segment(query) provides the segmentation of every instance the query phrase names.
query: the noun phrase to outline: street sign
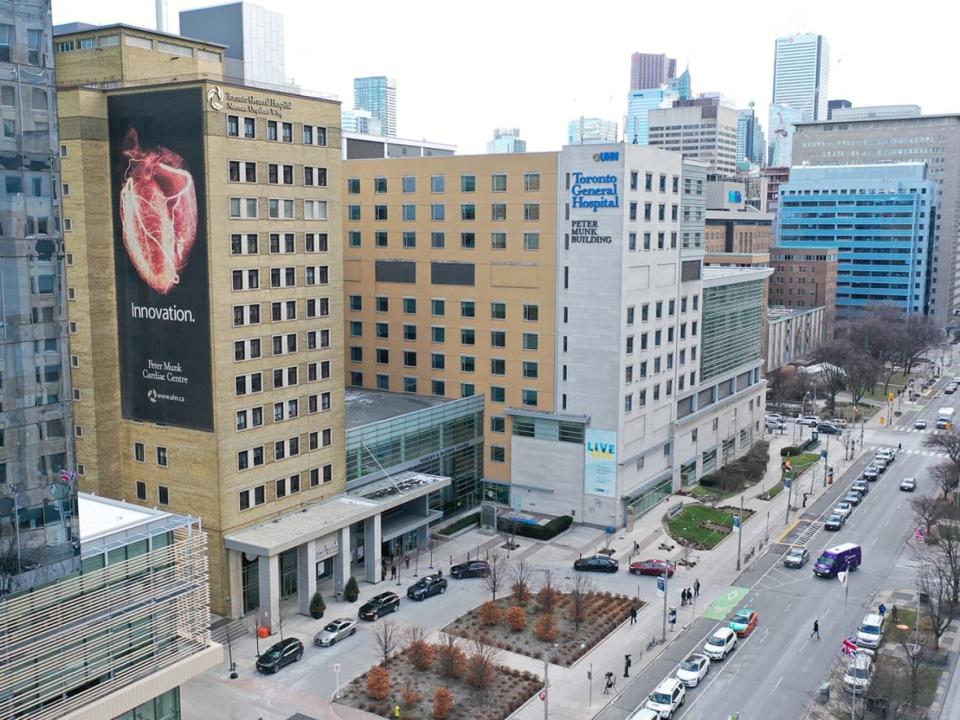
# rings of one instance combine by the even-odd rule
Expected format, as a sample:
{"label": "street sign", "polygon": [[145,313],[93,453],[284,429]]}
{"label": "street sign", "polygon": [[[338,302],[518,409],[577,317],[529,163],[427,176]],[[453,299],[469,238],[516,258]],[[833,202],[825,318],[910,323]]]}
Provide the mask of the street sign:
{"label": "street sign", "polygon": [[741,523],[741,517],[738,515],[733,515],[733,521],[732,532],[736,533],[740,533]]}
{"label": "street sign", "polygon": [[333,669],[335,673],[339,673],[341,670],[341,666],[338,662],[333,665]]}
{"label": "street sign", "polygon": [[922,528],[918,527],[914,533],[914,537],[918,542],[923,543],[925,542],[925,534]]}
{"label": "street sign", "polygon": [[665,589],[665,579],[661,576],[657,576],[657,591],[658,597],[662,597],[664,593]]}
{"label": "street sign", "polygon": [[792,479],[789,477],[784,477],[783,482],[783,484],[786,489],[790,489],[792,485]]}

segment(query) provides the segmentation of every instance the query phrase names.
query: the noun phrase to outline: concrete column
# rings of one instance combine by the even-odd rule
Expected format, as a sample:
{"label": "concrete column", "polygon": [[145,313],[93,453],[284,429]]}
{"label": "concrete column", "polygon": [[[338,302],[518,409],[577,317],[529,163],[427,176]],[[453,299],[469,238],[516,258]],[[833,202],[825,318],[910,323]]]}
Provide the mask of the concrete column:
{"label": "concrete column", "polygon": [[421,553],[428,548],[429,540],[429,526],[425,524],[417,529],[416,537],[417,539],[417,546],[420,550]]}
{"label": "concrete column", "polygon": [[259,556],[258,561],[259,583],[259,624],[268,628],[270,634],[274,634],[279,625],[280,611],[279,605],[280,601],[280,587],[279,556]]}
{"label": "concrete column", "polygon": [[242,571],[243,573],[242,553],[234,550],[227,550],[227,567],[229,586],[229,608],[230,618],[236,619],[242,617],[243,613],[243,582]]}
{"label": "concrete column", "polygon": [[338,538],[338,553],[334,559],[334,591],[341,594],[350,576],[351,557],[350,538],[350,526],[341,529],[337,532]]}
{"label": "concrete column", "polygon": [[375,584],[381,582],[382,575],[381,571],[382,555],[381,515],[379,513],[374,516],[364,520],[364,575],[366,582]]}
{"label": "concrete column", "polygon": [[312,598],[317,588],[315,561],[316,552],[315,548],[316,544],[313,539],[297,547],[298,597],[300,614],[309,615],[309,608]]}

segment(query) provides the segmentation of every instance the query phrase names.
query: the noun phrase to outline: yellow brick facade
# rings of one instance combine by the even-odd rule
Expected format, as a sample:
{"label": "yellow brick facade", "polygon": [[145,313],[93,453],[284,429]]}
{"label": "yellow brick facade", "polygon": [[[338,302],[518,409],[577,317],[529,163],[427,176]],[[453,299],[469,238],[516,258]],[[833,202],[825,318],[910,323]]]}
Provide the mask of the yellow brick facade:
{"label": "yellow brick facade", "polygon": [[[417,394],[439,394],[441,381],[444,397],[456,398],[471,391],[486,397],[486,412],[484,477],[505,482],[510,480],[510,424],[505,412],[510,406],[550,412],[555,410],[556,292],[557,153],[522,154],[344,161],[342,189],[344,219],[344,308],[347,384],[403,392],[415,386]],[[462,264],[473,268],[473,284],[446,284],[432,281],[433,263]],[[415,283],[377,280],[377,262],[405,261],[416,263]],[[443,369],[435,367],[434,356],[443,355]],[[463,330],[473,333],[473,344],[461,336]],[[433,301],[443,301],[443,315],[439,315]],[[442,327],[442,342],[435,334]]]}
{"label": "yellow brick facade", "polygon": [[[167,494],[164,509],[200,517],[209,536],[212,610],[226,614],[230,606],[224,534],[344,491],[345,426],[343,388],[342,298],[340,103],[207,81],[160,79],[174,61],[158,47],[164,36],[141,32],[155,42],[154,51],[122,45],[115,55],[101,57],[102,69],[83,50],[61,51],[57,57],[63,176],[70,192],[64,198],[68,260],[67,279],[78,431],[77,455],[83,489],[151,506],[162,505],[161,486]],[[109,95],[199,86],[203,117],[213,410],[213,433],[121,418],[113,229],[106,102]],[[159,78],[136,87],[85,89],[64,82],[84,83],[83,72],[94,80]],[[256,219],[231,219],[231,198],[256,199]],[[263,391],[237,396],[236,376],[261,373]],[[258,305],[260,323],[236,325],[234,307]],[[235,289],[234,272],[258,272],[258,288]],[[273,321],[273,303],[295,306],[296,318]],[[270,217],[273,199],[285,210],[292,200],[292,218]],[[240,359],[237,342],[259,341],[259,357],[248,342]],[[254,123],[255,137],[244,137],[247,117]],[[239,452],[247,451],[249,469],[240,470]],[[240,182],[231,178],[231,163],[240,163]],[[253,463],[254,448],[262,448],[263,464]],[[275,370],[282,370],[284,386],[274,386]],[[246,411],[246,429],[240,429],[238,411]],[[274,269],[279,271],[283,287],[274,287]],[[159,464],[158,448],[165,449],[166,465]]]}

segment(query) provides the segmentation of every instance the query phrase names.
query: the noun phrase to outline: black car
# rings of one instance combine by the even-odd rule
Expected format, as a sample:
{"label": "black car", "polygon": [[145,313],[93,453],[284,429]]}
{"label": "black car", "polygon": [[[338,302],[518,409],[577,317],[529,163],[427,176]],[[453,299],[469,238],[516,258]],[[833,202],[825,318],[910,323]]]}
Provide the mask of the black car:
{"label": "black car", "polygon": [[583,571],[617,573],[619,566],[618,561],[610,557],[602,555],[596,555],[588,558],[579,558],[574,561],[574,570]]}
{"label": "black car", "polygon": [[839,531],[843,526],[845,521],[843,516],[838,514],[831,514],[825,522],[824,526],[827,531]]}
{"label": "black car", "polygon": [[301,660],[305,648],[298,638],[287,638],[275,644],[258,657],[256,664],[258,670],[265,673],[274,673],[286,665]]}
{"label": "black car", "polygon": [[868,482],[861,480],[856,480],[851,487],[851,490],[858,492],[862,495],[868,494],[870,487]]}
{"label": "black car", "polygon": [[400,597],[395,593],[389,591],[377,595],[372,598],[361,607],[358,614],[361,619],[368,620],[376,620],[383,615],[394,612],[399,608]]}
{"label": "black car", "polygon": [[412,599],[420,601],[432,596],[444,593],[447,588],[447,580],[439,575],[429,575],[423,577],[407,589],[407,596]]}
{"label": "black car", "polygon": [[451,566],[450,570],[450,574],[453,578],[458,579],[480,577],[487,577],[490,573],[490,568],[488,562],[484,560],[473,560]]}

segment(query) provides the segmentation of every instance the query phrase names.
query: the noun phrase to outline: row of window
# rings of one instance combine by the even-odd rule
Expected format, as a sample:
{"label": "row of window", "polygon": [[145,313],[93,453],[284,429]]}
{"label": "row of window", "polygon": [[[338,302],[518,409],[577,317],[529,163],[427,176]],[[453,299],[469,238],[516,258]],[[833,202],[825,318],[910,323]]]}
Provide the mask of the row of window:
{"label": "row of window", "polygon": [[[535,192],[541,190],[540,173],[532,172],[523,174],[523,187],[525,192]],[[496,173],[490,176],[490,188],[492,192],[508,192],[508,174]],[[460,178],[460,191],[464,193],[471,193],[477,191],[477,176],[473,174],[462,174]],[[437,194],[446,192],[446,175],[431,175],[429,183],[431,193]],[[417,188],[417,178],[413,176],[402,176],[401,181],[401,189],[404,194],[416,193]],[[373,182],[373,190],[375,194],[387,194],[389,186],[387,177],[374,177]],[[361,177],[347,178],[347,194],[361,194]]]}
{"label": "row of window", "polygon": [[[535,379],[539,377],[539,363],[535,361],[521,361],[522,377],[530,379]],[[476,357],[471,355],[460,355],[460,372],[472,373],[476,372]],[[490,361],[490,374],[497,376],[505,376],[507,360],[493,357]],[[431,353],[430,366],[432,370],[446,370],[446,353]],[[403,366],[411,368],[418,366],[417,352],[409,350],[402,351]],[[377,365],[388,365],[390,361],[390,350],[386,348],[375,348],[375,360]],[[363,347],[353,346],[350,350],[350,362],[363,362]]]}
{"label": "row of window", "polygon": [[[232,307],[234,327],[261,324],[261,306],[259,302],[250,304],[236,305]],[[291,300],[270,302],[271,322],[283,322],[296,320],[298,315],[297,300]],[[306,318],[315,318],[329,316],[329,298],[306,298],[305,303]]]}
{"label": "row of window", "polygon": [[[249,139],[257,139],[257,118],[227,115],[227,134],[231,137],[243,137]],[[287,143],[293,143],[294,131],[294,123],[267,120],[265,127],[265,140],[276,141]],[[322,126],[302,125],[302,144],[307,145],[316,145],[323,146],[327,145],[327,128]],[[264,127],[261,123],[261,133]]]}
{"label": "row of window", "polygon": [[[230,160],[228,164],[228,179],[232,182],[258,183],[257,161],[240,161]],[[271,184],[294,185],[295,166],[291,164],[283,164],[267,163],[267,183]],[[302,185],[306,187],[327,187],[327,167],[302,166]]]}
{"label": "row of window", "polygon": [[[531,202],[523,204],[523,221],[535,222],[541,220],[540,203]],[[507,221],[507,203],[491,203],[490,208],[490,220],[495,221]],[[462,203],[460,207],[460,221],[477,221],[477,207],[475,203]],[[430,221],[446,221],[446,205],[442,203],[430,204]],[[401,220],[411,222],[417,221],[417,204],[401,204]],[[389,206],[385,204],[374,204],[373,209],[373,220],[378,221],[389,221]],[[347,219],[351,221],[362,221],[362,205],[351,204],[347,206]]]}
{"label": "row of window", "polygon": [[[322,466],[308,470],[303,473],[296,473],[274,481],[275,495],[276,499],[300,493],[302,485],[302,475],[311,489],[333,481],[333,467],[330,463]],[[240,491],[238,495],[239,509],[243,511],[265,504],[267,500],[266,493],[266,485],[262,484]]]}
{"label": "row of window", "polygon": [[[290,333],[272,336],[272,355],[276,356],[294,353],[301,349],[307,351],[330,348],[330,329],[323,329],[318,331],[309,331],[304,334],[306,339],[305,347],[300,348],[299,337],[297,333]],[[259,337],[254,338],[244,339],[234,341],[234,361],[239,362],[263,358],[263,340]]]}
{"label": "row of window", "polygon": [[[629,384],[637,380],[647,379],[648,375],[648,361],[640,361],[636,367],[632,364],[626,366],[624,376],[625,383]],[[654,375],[673,369],[675,353],[671,352],[662,357],[655,357],[652,361],[652,370]],[[686,349],[680,349],[676,355],[678,366],[683,367],[687,361],[687,354]],[[690,362],[695,364],[697,355],[696,346],[690,348]],[[564,379],[566,379],[566,366],[563,365]]]}
{"label": "row of window", "polygon": [[[235,375],[235,395],[239,397],[259,393],[264,390],[263,371]],[[301,384],[299,366],[273,369],[272,374],[273,385],[268,390],[274,390],[296,386]],[[330,361],[308,363],[305,383],[322,381],[330,378]],[[319,397],[319,409],[325,411],[330,409],[330,392],[324,392]],[[313,413],[318,411],[318,396],[309,396],[308,401],[308,412]]]}
{"label": "row of window", "polygon": [[[522,333],[522,350],[535,351],[539,349],[539,333]],[[507,332],[502,330],[491,330],[490,335],[490,347],[499,348],[507,348]],[[472,328],[460,328],[460,344],[468,346],[476,346],[476,330]],[[446,342],[446,328],[442,326],[431,326],[431,342],[439,344]],[[375,337],[379,339],[385,339],[390,337],[389,322],[376,322],[375,327]],[[349,321],[349,331],[351,337],[363,337],[363,321]],[[417,340],[417,330],[416,325],[406,324],[403,327],[403,336],[405,340]]]}
{"label": "row of window", "polygon": [[[507,303],[500,301],[490,302],[490,317],[494,320],[505,320],[507,316]],[[535,304],[522,304],[522,317],[525,322],[539,322],[539,306]],[[477,316],[477,302],[470,300],[461,300],[460,305],[460,317],[465,318],[473,318]],[[390,298],[383,296],[374,296],[374,308],[377,313],[388,313],[390,309]],[[406,297],[401,299],[403,313],[410,315],[417,314],[417,298]],[[348,302],[350,311],[363,311],[363,295],[350,295]],[[431,308],[436,316],[440,310],[439,315],[443,315],[445,311],[445,301],[441,300],[431,301],[439,304]]]}
{"label": "row of window", "polygon": [[[297,200],[290,198],[267,198],[267,218],[273,220],[328,220],[328,200],[301,200],[302,206],[302,213],[298,219],[296,212],[296,206]],[[258,219],[260,215],[260,198],[252,197],[229,197],[229,218],[234,219]]]}
{"label": "row of window", "polygon": [[[233,291],[254,290],[260,289],[260,269],[256,268],[231,270],[232,286]],[[274,267],[269,269],[270,289],[297,287],[298,267]],[[320,266],[306,266],[299,269],[303,271],[303,284],[308,287],[329,285],[329,268],[325,265]],[[324,302],[328,302],[328,298],[320,298]]]}
{"label": "row of window", "polygon": [[[639,350],[643,351],[648,348],[650,333],[645,332],[635,336],[628,336],[625,340],[625,350],[627,355],[632,354],[635,349],[637,336],[639,339]],[[662,329],[653,330],[653,347],[661,347],[664,335]],[[675,336],[675,330],[673,326],[666,327],[666,342],[673,343]],[[684,340],[687,336],[687,323],[681,323],[679,326],[679,339]],[[698,330],[698,321],[692,321],[690,324],[690,337],[696,337]]]}
{"label": "row of window", "polygon": [[[628,219],[634,221],[638,220],[639,203],[635,202],[630,202],[628,207],[629,211]],[[643,211],[643,221],[653,221],[653,204],[645,201]],[[661,221],[666,221],[666,204],[660,203],[658,207],[656,220]],[[679,205],[671,204],[670,220],[675,221],[679,220]]]}
{"label": "row of window", "polygon": [[[170,501],[169,487],[162,485],[157,485],[157,503],[160,505],[169,505]],[[146,483],[142,481],[136,481],[136,494],[137,500],[144,502],[148,501],[148,495]]]}
{"label": "row of window", "polygon": [[[530,388],[521,388],[521,402],[524,406],[537,407],[539,400],[539,390]],[[489,398],[490,402],[502,404],[506,403],[506,386],[489,386]],[[447,396],[446,381],[438,379],[431,379],[430,392],[433,396],[443,397]],[[409,393],[418,393],[418,378],[413,376],[403,376],[402,381],[402,391]],[[375,387],[379,390],[391,390],[391,376],[387,374],[376,374],[375,379]],[[469,397],[476,395],[476,385],[472,383],[460,383],[460,398]],[[350,373],[350,385],[356,387],[364,387],[364,376],[362,372],[354,371]]]}
{"label": "row of window", "polygon": [[[231,255],[250,255],[259,254],[260,248],[260,236],[256,233],[230,234],[230,243]],[[296,233],[268,233],[268,250],[270,254],[293,254],[297,252]],[[327,233],[302,233],[302,253],[324,253],[329,251],[329,241]]]}
{"label": "row of window", "polygon": [[[265,445],[260,445],[252,448],[237,451],[237,471],[243,471],[265,465]],[[299,435],[290,438],[274,442],[274,462],[299,456],[301,451]],[[308,447],[307,452],[323,449],[332,446],[332,428],[325,428],[321,430],[310,432],[308,436]]]}
{"label": "row of window", "polygon": [[[634,191],[639,190],[639,172],[631,170],[629,178],[629,189]],[[646,171],[645,175],[644,190],[650,192],[654,192],[654,173]],[[667,189],[668,175],[660,173],[659,176],[658,189],[660,193],[666,193]],[[671,179],[671,191],[676,195],[679,191],[679,185],[680,177],[674,174]],[[702,185],[702,181],[698,181],[698,184]],[[685,182],[690,183],[689,179]]]}
{"label": "row of window", "polygon": [[[540,232],[523,232],[522,237],[522,246],[524,250],[540,250]],[[506,250],[508,246],[507,232],[494,232],[490,234],[491,248],[497,250]],[[477,237],[475,232],[460,232],[460,248],[465,249],[475,249],[477,245]],[[446,245],[446,233],[441,231],[430,232],[430,248],[435,249],[443,249]],[[417,233],[413,231],[405,231],[401,233],[402,247],[409,249],[417,248]],[[389,231],[374,231],[374,246],[380,248],[386,248],[390,247]],[[352,248],[362,247],[363,243],[362,232],[358,230],[348,230],[348,246]]]}
{"label": "row of window", "polygon": [[[664,317],[664,310],[667,317],[674,317],[676,310],[676,299],[670,299],[666,301],[656,301],[653,305],[653,315],[654,319],[660,319]],[[650,318],[651,303],[645,303],[640,306],[640,322],[648,322]],[[634,325],[636,317],[636,306],[628,306],[626,313],[626,323],[628,327]],[[688,306],[688,296],[683,296],[680,300],[680,313],[686,313]],[[699,308],[699,294],[692,295],[692,308],[695,313]]]}
{"label": "row of window", "polygon": [[[156,449],[156,464],[165,468],[168,464],[167,448],[159,445]],[[134,443],[134,456],[136,461],[142,463],[146,462],[145,444],[138,442]]]}

